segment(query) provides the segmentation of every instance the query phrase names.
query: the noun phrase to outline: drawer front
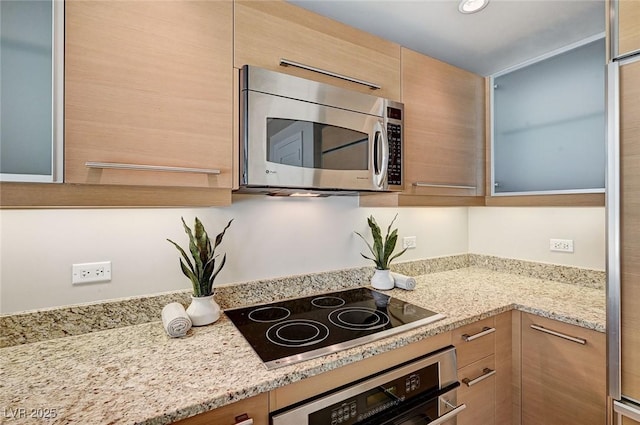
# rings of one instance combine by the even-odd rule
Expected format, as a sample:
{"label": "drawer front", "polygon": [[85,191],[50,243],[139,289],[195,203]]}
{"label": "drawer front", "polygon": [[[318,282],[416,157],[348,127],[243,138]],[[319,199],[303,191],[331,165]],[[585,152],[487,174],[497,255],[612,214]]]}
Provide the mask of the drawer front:
{"label": "drawer front", "polygon": [[220,408],[174,423],[178,425],[233,425],[239,422],[242,423],[241,415],[246,415],[253,420],[253,425],[268,425],[268,393],[262,393],[262,394],[227,405]]}
{"label": "drawer front", "polygon": [[452,341],[457,350],[457,360],[459,369],[495,353],[495,321],[494,316],[486,319],[467,325],[452,331]]}
{"label": "drawer front", "polygon": [[495,356],[492,355],[487,357],[458,370],[458,377],[462,385],[458,390],[458,403],[464,403],[468,406],[458,417],[457,425],[478,425],[476,424],[488,425],[495,424],[496,375],[495,362]]}

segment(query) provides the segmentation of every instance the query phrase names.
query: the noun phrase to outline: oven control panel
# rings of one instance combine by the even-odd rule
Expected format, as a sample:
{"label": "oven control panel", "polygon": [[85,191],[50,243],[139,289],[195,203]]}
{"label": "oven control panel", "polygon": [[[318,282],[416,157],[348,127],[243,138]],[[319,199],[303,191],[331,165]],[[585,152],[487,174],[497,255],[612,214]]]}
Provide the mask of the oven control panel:
{"label": "oven control panel", "polygon": [[438,364],[435,363],[408,374],[378,385],[339,402],[323,408],[314,412],[309,415],[309,425],[352,425],[400,405],[406,400],[421,394],[439,389],[439,375]]}

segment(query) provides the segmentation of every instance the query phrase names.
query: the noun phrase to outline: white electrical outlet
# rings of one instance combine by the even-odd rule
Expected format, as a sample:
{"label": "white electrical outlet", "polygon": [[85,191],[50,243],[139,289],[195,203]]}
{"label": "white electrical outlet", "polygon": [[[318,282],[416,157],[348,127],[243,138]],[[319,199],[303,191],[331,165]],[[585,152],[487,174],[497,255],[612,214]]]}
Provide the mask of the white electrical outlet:
{"label": "white electrical outlet", "polygon": [[72,266],[72,284],[96,283],[101,282],[107,282],[111,281],[111,261],[106,261],[104,262],[74,264]]}
{"label": "white electrical outlet", "polygon": [[550,239],[550,251],[563,252],[573,253],[574,249],[573,240],[565,239]]}
{"label": "white electrical outlet", "polygon": [[403,237],[403,249],[414,249],[417,247],[417,243],[416,236],[406,236],[408,237]]}

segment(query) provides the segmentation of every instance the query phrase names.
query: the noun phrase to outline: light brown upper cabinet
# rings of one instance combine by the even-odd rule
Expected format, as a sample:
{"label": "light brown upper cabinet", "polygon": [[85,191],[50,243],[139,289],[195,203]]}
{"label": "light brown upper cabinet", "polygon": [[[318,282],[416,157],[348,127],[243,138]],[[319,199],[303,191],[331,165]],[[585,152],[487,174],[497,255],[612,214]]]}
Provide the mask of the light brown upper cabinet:
{"label": "light brown upper cabinet", "polygon": [[370,207],[383,206],[461,206],[484,205],[485,143],[485,78],[408,49],[402,48],[402,101],[404,105],[404,192],[360,197],[360,206]]}
{"label": "light brown upper cabinet", "polygon": [[233,33],[233,3],[229,1],[170,1],[162,2],[134,1],[68,1],[66,5],[65,86],[65,182],[86,184],[156,186],[203,188],[231,188],[232,183]]}
{"label": "light brown upper cabinet", "polygon": [[[394,43],[295,6],[282,1],[236,1],[234,14],[235,20],[235,34],[234,67],[239,68],[247,64],[290,74],[394,100],[400,100],[400,46]],[[374,90],[365,85],[347,81],[320,73],[290,66],[285,67],[280,65],[282,59],[372,83],[382,88]]]}
{"label": "light brown upper cabinet", "polygon": [[402,100],[405,105],[405,138],[404,143],[405,193],[415,195],[484,196],[484,121],[485,83],[483,77],[407,49],[402,48]]}
{"label": "light brown upper cabinet", "polygon": [[640,0],[612,0],[608,2],[610,18],[609,38],[610,36],[610,58],[616,58],[625,56],[631,53],[640,51]]}

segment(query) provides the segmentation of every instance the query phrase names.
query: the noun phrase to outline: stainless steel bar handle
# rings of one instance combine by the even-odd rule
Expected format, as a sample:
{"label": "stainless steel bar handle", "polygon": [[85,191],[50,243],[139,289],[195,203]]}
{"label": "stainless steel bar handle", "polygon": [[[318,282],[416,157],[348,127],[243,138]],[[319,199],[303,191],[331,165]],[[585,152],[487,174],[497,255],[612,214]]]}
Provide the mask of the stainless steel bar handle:
{"label": "stainless steel bar handle", "polygon": [[466,342],[470,342],[476,339],[490,334],[495,332],[497,330],[494,328],[488,327],[484,327],[482,331],[478,333],[472,335],[464,334],[462,335],[462,339]]}
{"label": "stainless steel bar handle", "polygon": [[465,189],[471,189],[473,190],[477,189],[477,186],[455,185],[439,184],[435,184],[424,182],[415,182],[411,185],[418,187],[444,188]]}
{"label": "stainless steel bar handle", "polygon": [[429,425],[440,425],[450,420],[459,414],[465,409],[466,409],[466,404],[461,404],[456,407],[452,410],[443,415],[431,422],[429,422]]}
{"label": "stainless steel bar handle", "polygon": [[552,330],[548,329],[536,324],[533,324],[529,326],[535,330],[555,336],[583,345],[587,344],[587,340],[585,339],[568,335]]}
{"label": "stainless steel bar handle", "polygon": [[472,379],[466,378],[462,379],[462,382],[469,387],[470,387],[496,374],[496,371],[492,369],[488,368],[484,368],[483,371],[482,375],[474,379]]}
{"label": "stainless steel bar handle", "polygon": [[282,58],[280,61],[280,66],[291,66],[322,74],[325,75],[344,80],[358,84],[366,86],[373,90],[378,90],[382,88],[380,85],[363,80],[358,79],[340,74],[334,72],[311,66],[292,61]]}
{"label": "stainless steel bar handle", "polygon": [[87,161],[84,165],[89,168],[100,169],[119,169],[124,170],[147,171],[176,172],[210,174],[219,174],[222,172],[218,169],[207,169],[183,167],[161,166],[151,165],[122,163],[100,162]]}

